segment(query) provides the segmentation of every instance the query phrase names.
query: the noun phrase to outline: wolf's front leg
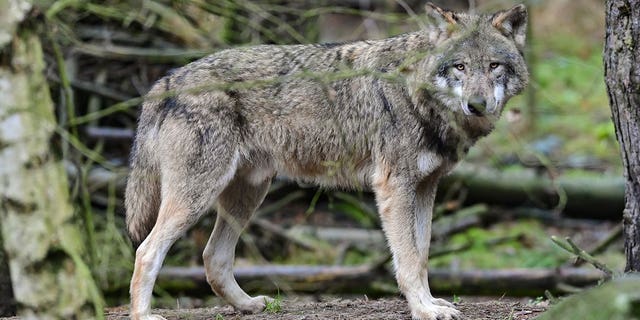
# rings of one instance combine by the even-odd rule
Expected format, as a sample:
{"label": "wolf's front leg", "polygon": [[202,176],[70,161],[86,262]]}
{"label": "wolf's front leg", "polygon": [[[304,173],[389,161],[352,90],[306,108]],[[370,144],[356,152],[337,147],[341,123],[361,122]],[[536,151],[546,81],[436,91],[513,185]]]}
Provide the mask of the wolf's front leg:
{"label": "wolf's front leg", "polygon": [[431,234],[431,220],[437,180],[434,178],[423,181],[405,177],[392,171],[388,168],[378,168],[374,180],[374,188],[384,231],[392,253],[397,282],[400,289],[407,299],[413,318],[421,320],[451,320],[460,318],[460,312],[445,300],[434,298],[430,292],[427,275],[428,252]]}

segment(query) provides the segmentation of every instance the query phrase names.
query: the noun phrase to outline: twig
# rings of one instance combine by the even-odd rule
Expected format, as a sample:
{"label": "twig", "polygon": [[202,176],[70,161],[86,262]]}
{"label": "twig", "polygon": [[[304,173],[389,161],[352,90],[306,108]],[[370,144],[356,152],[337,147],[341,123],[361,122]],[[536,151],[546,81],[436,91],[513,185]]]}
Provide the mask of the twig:
{"label": "twig", "polygon": [[335,247],[335,254],[334,265],[343,265],[346,257],[346,255],[351,247],[352,249],[352,244],[349,242],[344,242],[338,243]]}
{"label": "twig", "polygon": [[359,250],[366,251],[374,251],[378,252],[386,249],[385,239],[381,230],[375,229],[350,228],[338,227],[324,227],[301,225],[297,225],[289,228],[288,233],[296,235],[300,237],[310,237],[319,239],[332,245],[337,246],[343,243],[347,243]]}
{"label": "twig", "polygon": [[473,247],[473,243],[469,242],[464,244],[453,247],[450,247],[437,250],[432,250],[429,254],[429,258],[431,259],[433,258],[445,256],[451,254],[465,251]]}
{"label": "twig", "polygon": [[481,224],[486,220],[486,216],[489,212],[489,207],[485,204],[478,204],[458,210],[455,214],[443,217],[434,222],[433,233],[433,239],[441,239],[446,238],[451,235]]}
{"label": "twig", "polygon": [[[445,248],[438,250],[434,250],[429,254],[429,258],[441,257],[446,255],[465,251],[473,247],[473,242],[469,242],[464,244],[453,247]],[[501,237],[484,241],[480,246],[488,247],[492,247],[496,246],[512,241],[516,241],[520,240],[524,238],[524,234],[516,234],[518,235],[511,236]]]}
{"label": "twig", "polygon": [[[622,236],[622,226],[623,225],[619,224],[612,230],[609,233],[603,240],[598,243],[590,250],[589,254],[593,255],[593,256],[603,252],[610,245]],[[586,261],[578,256],[574,262],[570,264],[576,267],[583,265]]]}
{"label": "twig", "polygon": [[557,303],[560,301],[559,298],[558,298],[552,294],[549,290],[545,290],[544,292],[544,296],[546,297],[550,304],[552,304],[552,305]]}
{"label": "twig", "polygon": [[580,258],[591,264],[596,268],[600,270],[606,274],[608,278],[612,277],[616,272],[610,268],[605,264],[599,261],[588,253],[579,247],[568,237],[565,238],[564,241],[560,239],[555,236],[551,236],[551,240],[563,249],[569,252],[574,254]]}
{"label": "twig", "polygon": [[268,205],[263,206],[262,208],[257,211],[256,216],[262,216],[269,213],[277,211],[281,209],[288,204],[296,200],[305,196],[306,192],[302,190],[298,190],[289,194],[274,202]]}
{"label": "twig", "polygon": [[311,241],[295,235],[295,234],[290,233],[286,230],[278,225],[272,223],[265,219],[259,218],[251,220],[251,224],[260,228],[265,231],[284,239],[300,247],[309,250],[318,251],[321,249]]}
{"label": "twig", "polygon": [[154,62],[178,62],[183,63],[186,61],[203,57],[213,52],[210,50],[189,50],[169,48],[148,48],[113,45],[97,45],[85,43],[78,43],[75,48],[79,52],[97,57],[124,60],[128,60],[144,58]]}
{"label": "twig", "polygon": [[[94,112],[102,108],[102,104],[103,100],[99,95],[91,94],[87,103],[87,108],[89,112]],[[97,86],[103,86],[107,79],[108,73],[107,75],[107,71],[103,66],[97,73],[94,81]],[[95,121],[90,122],[90,125],[94,126],[98,125],[98,120],[93,120]]]}
{"label": "twig", "polygon": [[99,127],[90,126],[92,127],[87,127],[86,132],[87,136],[94,139],[124,140],[129,140],[133,139],[134,135],[134,130],[126,128]]}
{"label": "twig", "polygon": [[574,286],[564,283],[561,282],[556,285],[556,289],[561,292],[566,293],[573,294],[578,293],[583,291],[583,289],[579,287]]}
{"label": "twig", "polygon": [[[98,95],[110,99],[117,101],[125,101],[133,98],[132,97],[119,91],[110,88],[85,81],[76,79],[70,81],[71,87],[84,91]],[[61,84],[60,78],[54,75],[47,75],[47,79],[53,82]],[[74,124],[77,122],[72,122],[70,123]]]}
{"label": "twig", "polygon": [[621,237],[623,233],[622,234],[623,230],[622,224],[618,224],[602,241],[595,245],[595,246],[590,252],[591,255],[595,255],[603,252],[610,245]]}

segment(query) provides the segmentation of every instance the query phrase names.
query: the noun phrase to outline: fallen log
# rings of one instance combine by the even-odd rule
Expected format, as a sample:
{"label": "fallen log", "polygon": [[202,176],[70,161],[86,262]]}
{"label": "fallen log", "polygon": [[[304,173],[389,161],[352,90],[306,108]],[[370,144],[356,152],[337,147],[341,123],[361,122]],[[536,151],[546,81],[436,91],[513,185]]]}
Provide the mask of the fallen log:
{"label": "fallen log", "polygon": [[351,228],[331,227],[322,227],[306,225],[294,225],[286,232],[291,236],[301,238],[315,238],[335,246],[346,243],[360,250],[387,250],[386,242],[382,230],[376,229]]}
{"label": "fallen log", "polygon": [[[624,206],[624,182],[622,177],[614,176],[602,176],[586,175],[581,177],[567,176],[560,176],[552,180],[548,176],[539,174],[532,170],[507,171],[485,168],[479,168],[461,165],[449,175],[443,178],[439,188],[441,193],[449,188],[463,186],[467,191],[465,205],[480,203],[508,207],[533,207],[556,210],[571,218],[617,220],[621,219]],[[96,168],[89,171],[88,182],[93,185],[107,185],[110,179],[118,179],[117,189],[121,193],[124,187],[123,178],[126,174],[126,169],[119,170],[115,173],[104,169]],[[300,188],[293,184],[287,187],[280,188],[276,193],[269,196],[279,198]],[[373,194],[365,194],[364,199],[368,201],[373,201]],[[68,171],[69,175],[73,177],[76,172]]]}
{"label": "fallen log", "polygon": [[579,177],[571,176],[559,176],[552,180],[545,174],[539,174],[532,170],[525,170],[509,171],[475,167],[462,165],[457,168],[448,176],[444,178],[440,186],[440,190],[445,190],[454,185],[461,183],[468,191],[466,203],[482,203],[512,207],[536,207],[548,209],[556,209],[567,216],[576,218],[605,219],[621,219],[624,206],[624,182],[621,176],[601,176],[587,175]]}
{"label": "fallen log", "polygon": [[[335,246],[343,243],[347,243],[352,246],[361,250],[387,250],[387,244],[382,230],[377,228],[331,227],[324,227],[309,225],[294,225],[286,231],[287,235],[293,238],[299,238],[318,239]],[[461,232],[472,227],[481,225],[490,220],[498,220],[489,216],[489,208],[485,205],[478,204],[474,206],[462,209],[453,214],[434,221],[432,230],[432,240],[444,239],[456,233]]]}
{"label": "fallen log", "polygon": [[[397,289],[391,273],[378,265],[346,266],[271,265],[247,266],[236,267],[234,273],[238,282],[250,292],[272,293],[285,288],[293,292],[306,293],[342,293],[365,294],[372,296],[395,293]],[[583,287],[595,285],[603,278],[603,273],[597,270],[582,268],[558,268],[554,269],[513,269],[491,270],[464,270],[456,271],[440,269],[429,270],[429,278],[432,291],[441,294],[449,294],[529,296],[541,296],[546,289],[557,294],[562,286]],[[163,267],[159,273],[158,284],[165,290],[192,294],[210,291],[205,276],[203,267]]]}

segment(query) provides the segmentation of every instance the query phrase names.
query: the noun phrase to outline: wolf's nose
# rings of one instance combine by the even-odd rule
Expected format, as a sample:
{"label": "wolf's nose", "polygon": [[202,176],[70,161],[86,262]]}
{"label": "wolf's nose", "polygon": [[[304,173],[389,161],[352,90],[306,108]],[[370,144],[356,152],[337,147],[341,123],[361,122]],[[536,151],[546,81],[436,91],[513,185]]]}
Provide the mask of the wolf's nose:
{"label": "wolf's nose", "polygon": [[486,101],[483,97],[477,96],[473,96],[469,98],[468,105],[469,109],[473,114],[478,115],[482,115],[486,108]]}

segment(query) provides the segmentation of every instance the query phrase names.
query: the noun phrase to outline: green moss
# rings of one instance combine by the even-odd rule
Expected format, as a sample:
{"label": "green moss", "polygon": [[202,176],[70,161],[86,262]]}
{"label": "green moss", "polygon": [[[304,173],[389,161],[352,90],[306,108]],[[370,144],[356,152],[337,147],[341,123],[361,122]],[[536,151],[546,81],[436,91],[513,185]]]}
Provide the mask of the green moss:
{"label": "green moss", "polygon": [[[431,263],[433,267],[449,267],[455,262],[460,269],[523,268],[554,267],[566,261],[567,257],[562,250],[555,247],[548,237],[541,224],[533,219],[516,223],[510,222],[498,224],[488,229],[478,228],[473,228],[463,233],[454,235],[449,242],[452,247],[470,245],[470,249],[463,252],[432,259]],[[506,239],[496,244],[497,239]]]}
{"label": "green moss", "polygon": [[640,285],[640,278],[630,276],[617,279],[603,285],[572,296],[564,299],[564,300],[536,319],[543,320],[565,319],[568,320],[598,320],[602,319],[617,320],[635,320],[640,319],[640,295],[638,288]]}

